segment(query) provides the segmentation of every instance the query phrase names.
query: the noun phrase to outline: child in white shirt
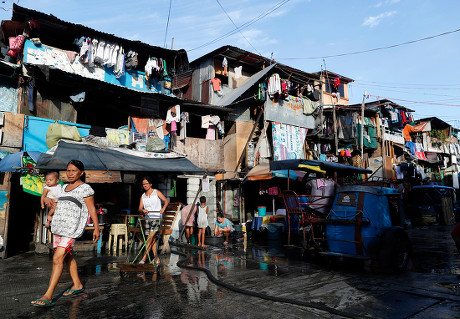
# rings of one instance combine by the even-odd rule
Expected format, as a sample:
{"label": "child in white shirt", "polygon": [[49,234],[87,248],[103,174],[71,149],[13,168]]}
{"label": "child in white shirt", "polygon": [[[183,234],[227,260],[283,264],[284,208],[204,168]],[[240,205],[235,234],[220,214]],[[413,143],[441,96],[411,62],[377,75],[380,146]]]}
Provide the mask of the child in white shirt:
{"label": "child in white shirt", "polygon": [[[45,198],[49,198],[56,202],[58,199],[63,189],[61,184],[58,184],[59,180],[59,176],[57,172],[48,172],[45,177],[45,184],[43,192],[41,198],[41,208],[44,209],[45,207]],[[55,209],[56,205],[52,205],[49,209],[47,217],[47,223],[44,225],[49,229]]]}

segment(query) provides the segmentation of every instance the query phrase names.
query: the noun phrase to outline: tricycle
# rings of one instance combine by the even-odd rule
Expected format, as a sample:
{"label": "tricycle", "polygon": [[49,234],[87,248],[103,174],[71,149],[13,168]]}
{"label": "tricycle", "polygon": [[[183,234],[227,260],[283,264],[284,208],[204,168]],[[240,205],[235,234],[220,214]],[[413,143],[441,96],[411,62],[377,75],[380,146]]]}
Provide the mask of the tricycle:
{"label": "tricycle", "polygon": [[[401,200],[398,190],[384,187],[359,185],[349,185],[340,187],[337,191],[330,211],[326,214],[320,214],[310,207],[302,207],[295,192],[287,191],[283,193],[290,228],[293,215],[300,216],[300,224],[303,228],[305,248],[309,251],[315,251],[322,255],[345,257],[371,260],[372,264],[382,271],[389,272],[401,272],[407,268],[411,254],[411,242],[403,226],[405,218]],[[291,228],[289,229],[289,241]]]}

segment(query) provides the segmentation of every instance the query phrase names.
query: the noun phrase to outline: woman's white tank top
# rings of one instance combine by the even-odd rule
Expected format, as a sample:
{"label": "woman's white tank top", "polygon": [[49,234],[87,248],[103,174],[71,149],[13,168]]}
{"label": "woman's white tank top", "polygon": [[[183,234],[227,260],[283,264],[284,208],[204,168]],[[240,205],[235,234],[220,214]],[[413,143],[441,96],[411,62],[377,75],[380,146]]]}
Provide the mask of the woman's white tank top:
{"label": "woman's white tank top", "polygon": [[148,216],[152,218],[160,218],[161,216],[160,211],[162,207],[161,206],[161,201],[157,194],[157,190],[155,188],[153,192],[150,196],[148,196],[144,193],[142,196],[143,205],[144,209],[148,210],[149,211]]}

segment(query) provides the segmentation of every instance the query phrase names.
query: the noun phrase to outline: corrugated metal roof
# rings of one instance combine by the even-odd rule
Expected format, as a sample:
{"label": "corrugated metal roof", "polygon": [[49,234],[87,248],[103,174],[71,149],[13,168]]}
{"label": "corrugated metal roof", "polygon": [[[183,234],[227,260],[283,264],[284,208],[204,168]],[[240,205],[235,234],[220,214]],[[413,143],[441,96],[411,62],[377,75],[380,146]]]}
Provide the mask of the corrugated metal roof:
{"label": "corrugated metal roof", "polygon": [[40,28],[39,30],[35,29],[31,29],[30,37],[39,37],[43,43],[62,49],[75,51],[77,48],[73,43],[74,39],[83,36],[94,38],[100,38],[109,41],[121,44],[126,51],[131,50],[138,52],[139,65],[143,67],[149,56],[160,57],[167,61],[168,71],[175,67],[174,73],[178,73],[183,72],[189,69],[187,52],[183,49],[177,50],[173,50],[151,45],[138,41],[134,41],[96,30],[80,24],[75,24],[61,20],[54,16],[37,11],[25,8],[13,3],[13,9],[12,20],[21,22],[25,22],[32,18],[38,21]]}
{"label": "corrugated metal roof", "polygon": [[276,63],[276,69],[282,78],[289,78],[294,81],[305,83],[312,81],[319,81],[319,75],[315,73],[310,73],[282,64],[270,59],[233,46],[227,45],[219,48],[190,62],[190,66],[193,68],[199,68],[202,61],[212,57],[227,57],[229,64],[238,65],[242,65],[244,69],[250,72],[256,72],[262,69],[264,65],[268,66]]}
{"label": "corrugated metal roof", "polygon": [[255,84],[265,75],[271,70],[275,67],[276,64],[274,64],[258,72],[245,81],[243,84],[238,87],[225,95],[223,98],[213,104],[220,106],[224,106],[232,104],[234,101],[249,89]]}
{"label": "corrugated metal roof", "polygon": [[177,75],[172,78],[172,90],[179,89],[191,84],[190,83],[192,78],[193,70],[190,70],[188,71]]}

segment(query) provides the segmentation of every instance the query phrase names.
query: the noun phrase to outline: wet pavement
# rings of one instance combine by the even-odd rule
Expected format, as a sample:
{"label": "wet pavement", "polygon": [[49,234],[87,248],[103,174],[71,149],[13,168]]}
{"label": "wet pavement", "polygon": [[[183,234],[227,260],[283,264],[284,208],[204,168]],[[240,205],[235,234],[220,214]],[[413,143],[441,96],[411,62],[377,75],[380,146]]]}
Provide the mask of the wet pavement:
{"label": "wet pavement", "polygon": [[85,293],[71,297],[65,297],[61,294],[71,286],[70,276],[65,271],[53,297],[56,304],[53,308],[42,309],[30,306],[30,301],[40,297],[46,290],[52,267],[52,258],[47,255],[37,255],[31,252],[0,261],[0,318],[226,318],[386,318],[460,318],[460,257],[449,235],[449,226],[430,226],[409,230],[415,252],[409,271],[396,275],[384,275],[372,273],[364,264],[346,260],[308,259],[297,249],[287,249],[278,242],[250,243],[245,251],[241,243],[230,247],[208,247],[205,251],[175,246],[172,253],[161,257],[162,263],[159,273],[145,272],[120,272],[119,264],[126,262],[126,255],[114,256],[76,253],[79,271],[86,288]]}

